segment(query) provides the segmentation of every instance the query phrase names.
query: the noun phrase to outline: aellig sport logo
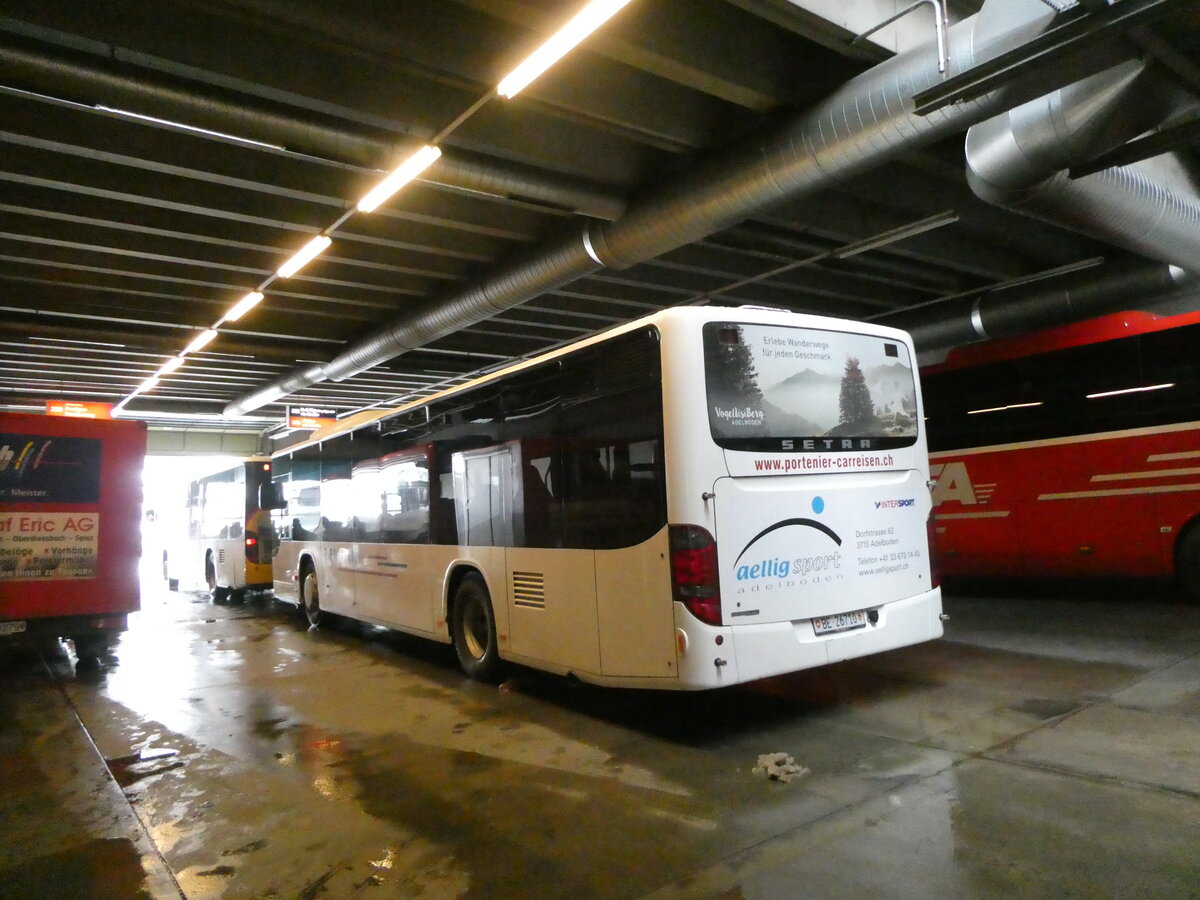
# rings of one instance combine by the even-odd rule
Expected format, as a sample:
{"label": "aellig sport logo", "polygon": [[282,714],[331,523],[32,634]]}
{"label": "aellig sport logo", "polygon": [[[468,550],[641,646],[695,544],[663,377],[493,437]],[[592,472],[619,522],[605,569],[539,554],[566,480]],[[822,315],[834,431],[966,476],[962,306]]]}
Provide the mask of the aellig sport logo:
{"label": "aellig sport logo", "polygon": [[[811,578],[819,576],[830,581],[843,577],[837,572],[842,568],[841,538],[834,530],[824,523],[812,518],[789,518],[775,523],[761,531],[747,543],[735,561],[735,577],[737,581],[754,585],[770,580],[781,582],[785,579],[801,579],[788,584],[807,584]],[[767,536],[783,529],[800,527],[814,530],[826,536],[834,545],[829,552],[812,554],[795,558],[773,556],[769,558],[742,562],[750,549]],[[819,516],[825,509],[824,499],[815,496],[811,503],[812,511]]]}

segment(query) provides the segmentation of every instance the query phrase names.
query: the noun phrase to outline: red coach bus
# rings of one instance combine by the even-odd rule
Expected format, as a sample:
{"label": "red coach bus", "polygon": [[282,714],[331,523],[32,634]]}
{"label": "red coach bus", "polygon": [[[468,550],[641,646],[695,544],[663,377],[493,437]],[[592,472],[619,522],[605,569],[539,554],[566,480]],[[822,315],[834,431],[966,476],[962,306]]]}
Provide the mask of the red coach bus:
{"label": "red coach bus", "polygon": [[1193,594],[1200,594],[1200,313],[1164,317],[1129,311],[1024,336],[956,349],[943,363],[923,369],[935,517],[945,576],[1008,575],[1177,577]]}
{"label": "red coach bus", "polygon": [[72,638],[80,664],[94,664],[127,624],[127,615],[140,609],[138,567],[141,549],[141,475],[148,434],[145,422],[57,417],[0,412],[0,640]]}

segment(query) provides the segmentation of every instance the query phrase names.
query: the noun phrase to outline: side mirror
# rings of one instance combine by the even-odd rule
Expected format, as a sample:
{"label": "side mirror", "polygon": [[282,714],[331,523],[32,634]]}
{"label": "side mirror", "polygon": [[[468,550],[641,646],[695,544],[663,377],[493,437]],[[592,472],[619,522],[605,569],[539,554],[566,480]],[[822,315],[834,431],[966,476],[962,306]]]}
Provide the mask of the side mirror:
{"label": "side mirror", "polygon": [[258,505],[260,509],[267,510],[285,509],[287,504],[282,495],[279,484],[272,482],[266,482],[259,485],[259,501]]}

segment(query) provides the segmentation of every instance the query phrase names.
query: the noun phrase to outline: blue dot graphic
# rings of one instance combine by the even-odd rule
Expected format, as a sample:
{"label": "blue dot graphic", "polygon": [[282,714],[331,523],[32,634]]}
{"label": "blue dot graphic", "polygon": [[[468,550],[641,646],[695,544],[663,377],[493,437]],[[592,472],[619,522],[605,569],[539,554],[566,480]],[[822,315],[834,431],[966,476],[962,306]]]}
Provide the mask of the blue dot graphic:
{"label": "blue dot graphic", "polygon": [[825,505],[823,498],[818,496],[813,498],[811,506],[815,514],[820,514],[824,511]]}

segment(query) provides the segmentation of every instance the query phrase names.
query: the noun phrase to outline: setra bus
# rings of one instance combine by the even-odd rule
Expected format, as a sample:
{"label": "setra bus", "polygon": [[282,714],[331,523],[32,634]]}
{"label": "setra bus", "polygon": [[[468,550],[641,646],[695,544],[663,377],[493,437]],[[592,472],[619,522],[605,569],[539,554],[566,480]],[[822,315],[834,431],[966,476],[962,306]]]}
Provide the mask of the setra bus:
{"label": "setra bus", "polygon": [[241,600],[247,591],[269,590],[273,585],[271,556],[274,548],[270,512],[272,505],[277,504],[275,484],[271,476],[272,463],[269,457],[251,457],[219,472],[192,481],[189,485],[187,501],[186,536],[166,557],[165,568],[170,589],[178,589],[180,583],[206,586],[216,601]]}
{"label": "setra bus", "polygon": [[900,647],[942,635],[941,596],[930,558],[928,466],[913,348],[904,332],[878,326],[755,308],[669,308],[397,409],[367,414],[273,457],[282,506],[276,513],[275,595],[303,607],[313,625],[332,613],[452,644],[464,671],[478,680],[495,680],[503,659],[602,685],[679,689],[715,688]]}
{"label": "setra bus", "polygon": [[1003,575],[1176,577],[1193,592],[1200,594],[1200,354],[1200,314],[1162,316],[1128,311],[1011,339],[958,348],[943,363],[923,369],[934,488],[935,519],[943,573],[948,576]]}

